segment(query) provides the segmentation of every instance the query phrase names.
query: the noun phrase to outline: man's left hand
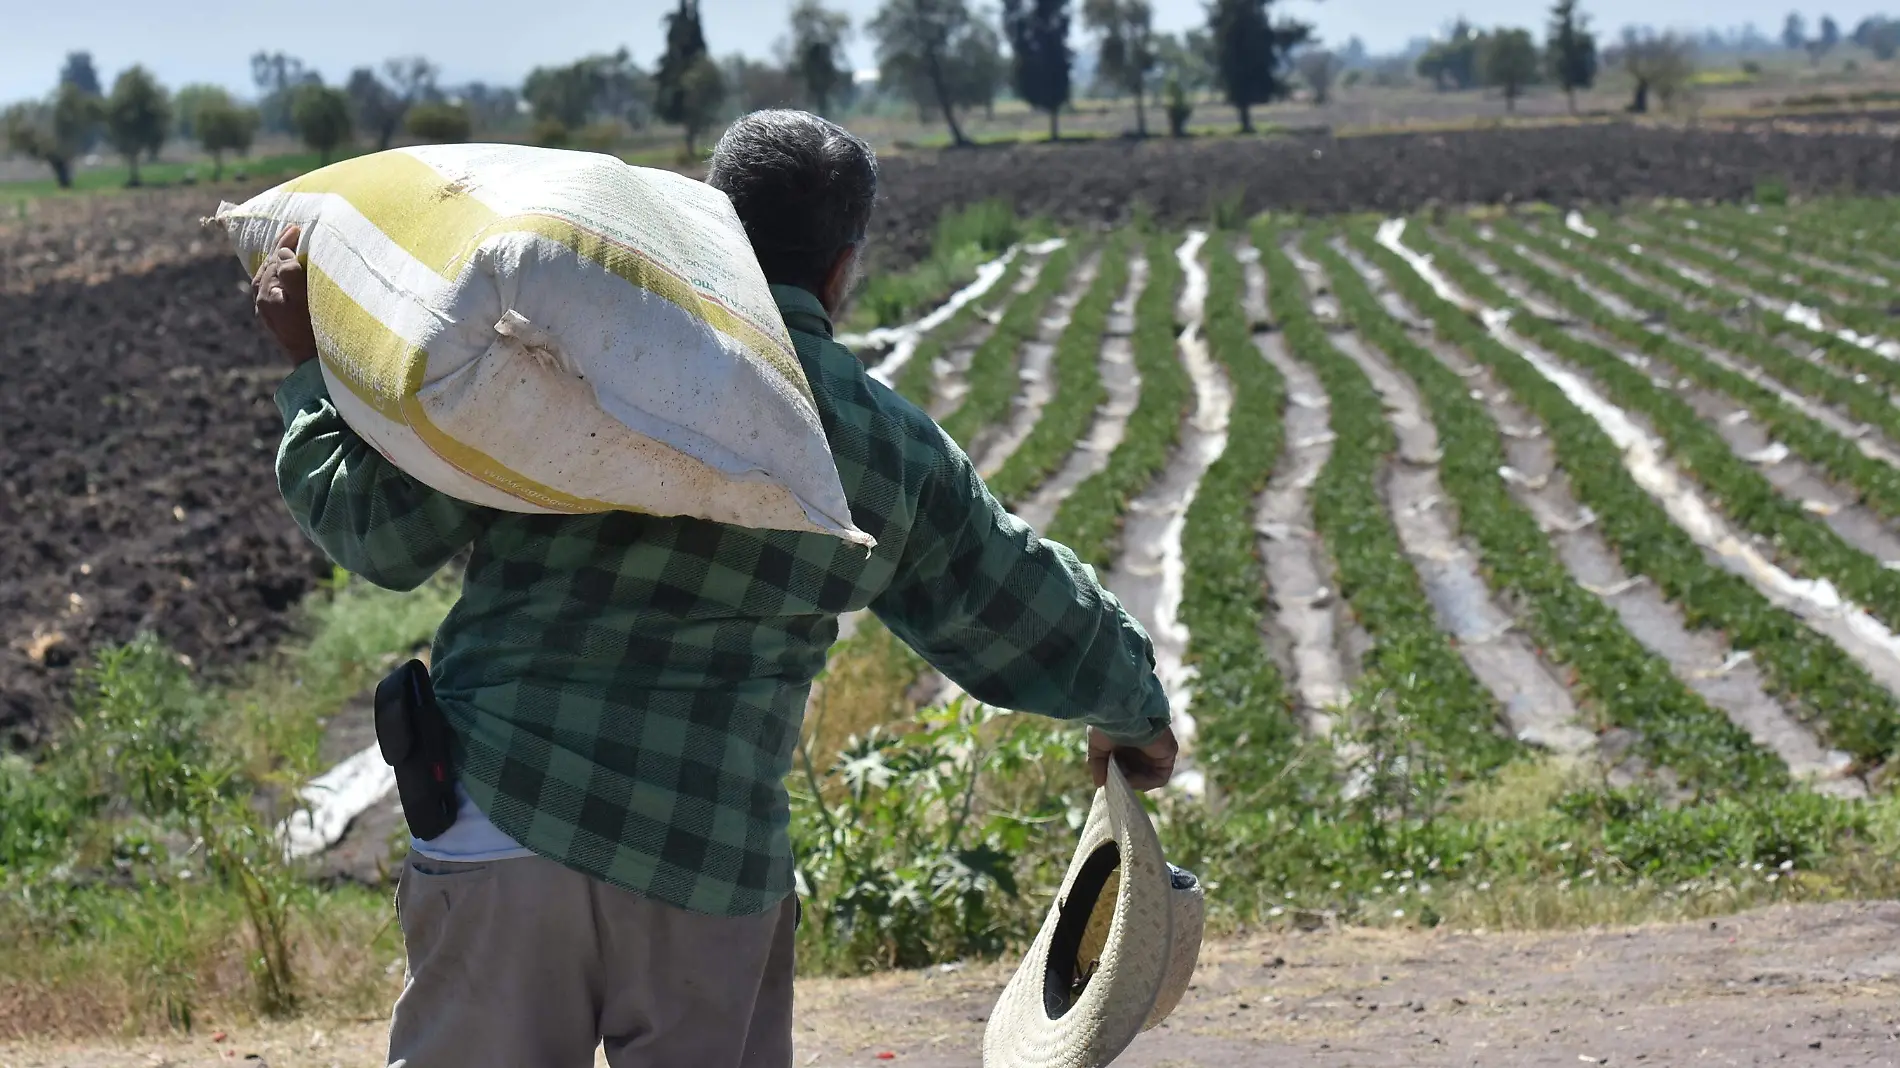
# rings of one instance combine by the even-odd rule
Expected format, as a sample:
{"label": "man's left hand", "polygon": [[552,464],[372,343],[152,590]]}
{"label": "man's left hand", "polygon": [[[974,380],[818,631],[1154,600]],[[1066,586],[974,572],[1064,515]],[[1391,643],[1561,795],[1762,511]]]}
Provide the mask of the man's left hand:
{"label": "man's left hand", "polygon": [[1130,786],[1137,791],[1154,790],[1166,785],[1172,777],[1178,754],[1178,742],[1170,727],[1146,746],[1119,745],[1098,729],[1091,727],[1088,737],[1088,761],[1095,786],[1106,785],[1108,764],[1111,758],[1121,767]]}
{"label": "man's left hand", "polygon": [[281,236],[277,247],[264,259],[252,281],[252,295],[255,315],[284,350],[294,369],[319,355],[309,308],[307,277],[296,251],[301,235],[301,228],[294,225],[287,228]]}

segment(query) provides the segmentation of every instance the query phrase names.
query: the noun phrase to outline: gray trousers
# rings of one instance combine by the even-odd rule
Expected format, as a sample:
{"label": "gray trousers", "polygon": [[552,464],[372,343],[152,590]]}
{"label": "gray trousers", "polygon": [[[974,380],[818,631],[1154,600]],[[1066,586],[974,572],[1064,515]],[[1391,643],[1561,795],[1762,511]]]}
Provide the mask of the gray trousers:
{"label": "gray trousers", "polygon": [[693,913],[628,893],[540,857],[468,864],[435,861],[412,853],[398,880],[397,905],[408,961],[406,983],[393,1012],[388,1059],[392,1068],[591,1068],[600,1045],[611,1068],[787,1068],[791,1065],[795,898],[757,917],[720,917]]}

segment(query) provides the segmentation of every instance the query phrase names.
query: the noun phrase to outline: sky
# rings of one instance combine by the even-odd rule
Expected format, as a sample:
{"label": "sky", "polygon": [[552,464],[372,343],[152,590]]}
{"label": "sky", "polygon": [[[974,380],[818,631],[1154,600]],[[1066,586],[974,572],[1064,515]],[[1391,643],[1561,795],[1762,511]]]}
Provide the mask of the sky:
{"label": "sky", "polygon": [[[47,93],[68,50],[90,50],[104,82],[133,63],[144,63],[168,86],[203,80],[250,93],[249,55],[261,49],[299,56],[332,83],[343,81],[352,67],[419,52],[441,64],[445,85],[477,79],[515,85],[531,68],[625,45],[641,65],[651,67],[663,43],[661,20],[670,0],[554,0],[532,5],[513,0],[322,0],[316,3],[232,4],[226,0],[96,0],[67,4],[48,0],[0,0],[0,102]],[[1277,0],[1276,9],[1315,23],[1326,42],[1340,45],[1356,34],[1376,53],[1398,49],[1411,38],[1432,33],[1460,13],[1479,26],[1508,23],[1541,29],[1548,0]],[[1584,10],[1606,31],[1633,21],[1661,27],[1756,24],[1771,37],[1779,31],[1788,0],[1733,0],[1716,7],[1703,0],[1583,0]],[[708,43],[716,55],[741,52],[764,57],[784,34],[791,0],[701,0]],[[1158,28],[1171,31],[1204,23],[1201,0],[1153,0]],[[1805,10],[1810,25],[1830,13],[1847,29],[1879,5],[1857,0],[1858,5]],[[862,24],[881,0],[827,0]],[[852,62],[861,69],[873,65],[871,44],[859,34],[852,47]]]}

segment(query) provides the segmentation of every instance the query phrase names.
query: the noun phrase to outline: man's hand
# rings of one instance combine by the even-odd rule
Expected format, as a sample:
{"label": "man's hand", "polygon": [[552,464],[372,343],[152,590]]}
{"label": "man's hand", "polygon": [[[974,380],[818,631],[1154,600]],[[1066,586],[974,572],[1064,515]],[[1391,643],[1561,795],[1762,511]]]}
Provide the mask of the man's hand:
{"label": "man's hand", "polygon": [[296,249],[301,236],[301,228],[293,224],[284,231],[275,250],[264,259],[252,281],[252,293],[255,315],[284,350],[294,368],[319,355],[310,314],[306,273],[297,258]]}
{"label": "man's hand", "polygon": [[1108,763],[1112,756],[1120,766],[1130,786],[1139,791],[1148,791],[1163,787],[1171,779],[1178,753],[1178,744],[1171,727],[1147,745],[1139,747],[1118,745],[1098,729],[1091,728],[1088,737],[1088,761],[1094,784],[1099,787],[1107,783]]}

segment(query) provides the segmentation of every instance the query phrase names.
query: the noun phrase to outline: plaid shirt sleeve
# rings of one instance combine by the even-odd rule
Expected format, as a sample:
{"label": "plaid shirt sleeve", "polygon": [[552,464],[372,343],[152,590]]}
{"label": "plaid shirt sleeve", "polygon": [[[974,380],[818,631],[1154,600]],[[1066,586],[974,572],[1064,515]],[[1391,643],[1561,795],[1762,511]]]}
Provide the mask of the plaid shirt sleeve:
{"label": "plaid shirt sleeve", "polygon": [[280,491],[298,525],[336,564],[378,586],[399,591],[420,587],[475,537],[487,512],[427,487],[396,468],[350,428],[333,405],[316,360],[301,365],[279,387],[275,399],[287,427],[275,461]]}
{"label": "plaid shirt sleeve", "polygon": [[886,626],[973,697],[990,705],[1089,723],[1123,744],[1142,745],[1159,736],[1170,723],[1167,697],[1154,671],[1153,647],[1148,635],[1068,548],[1043,539],[995,500],[963,451],[935,425],[938,456],[918,498],[913,526],[894,580],[871,606]]}

